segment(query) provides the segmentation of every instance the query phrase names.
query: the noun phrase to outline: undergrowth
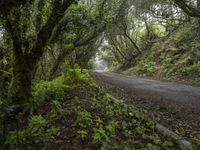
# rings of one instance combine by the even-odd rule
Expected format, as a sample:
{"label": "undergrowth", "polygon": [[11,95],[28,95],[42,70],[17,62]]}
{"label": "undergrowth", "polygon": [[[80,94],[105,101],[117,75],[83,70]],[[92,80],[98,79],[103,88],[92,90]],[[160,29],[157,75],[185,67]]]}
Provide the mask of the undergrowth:
{"label": "undergrowth", "polygon": [[[179,149],[179,145],[174,141],[165,137],[161,136],[154,131],[155,126],[155,122],[142,112],[131,106],[126,105],[123,101],[112,99],[110,95],[107,94],[97,87],[94,80],[92,79],[88,70],[82,70],[77,68],[75,69],[67,69],[63,75],[51,81],[44,81],[35,84],[34,89],[33,99],[31,103],[27,104],[26,108],[30,112],[27,114],[20,114],[8,125],[9,129],[5,138],[3,149],[33,149],[37,150],[42,149],[59,149],[57,142],[58,141],[62,142],[61,146],[69,149],[75,146],[78,149],[100,149],[104,150],[109,149],[147,149],[151,150],[168,149]],[[66,134],[65,131],[69,131]]]}

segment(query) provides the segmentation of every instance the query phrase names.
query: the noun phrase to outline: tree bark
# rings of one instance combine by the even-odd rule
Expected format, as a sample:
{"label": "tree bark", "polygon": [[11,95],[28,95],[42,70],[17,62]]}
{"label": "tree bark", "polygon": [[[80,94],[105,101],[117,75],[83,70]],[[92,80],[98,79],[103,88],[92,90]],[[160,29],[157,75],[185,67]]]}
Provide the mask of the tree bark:
{"label": "tree bark", "polygon": [[55,27],[64,16],[65,12],[68,8],[75,0],[69,0],[59,1],[55,0],[53,4],[53,8],[52,13],[49,18],[47,22],[40,31],[37,36],[37,39],[35,44],[31,50],[27,46],[25,50],[22,49],[23,45],[21,37],[21,30],[19,30],[15,27],[18,27],[20,23],[18,18],[20,18],[20,12],[15,16],[19,17],[10,22],[8,18],[6,27],[8,32],[10,33],[13,43],[13,55],[14,59],[13,64],[13,77],[12,82],[10,86],[9,93],[9,99],[11,103],[17,105],[20,109],[16,112],[20,112],[23,108],[25,104],[30,102],[31,95],[32,81],[37,64],[42,56],[44,52],[45,48],[48,43],[51,36],[52,32]]}
{"label": "tree bark", "polygon": [[13,66],[13,75],[12,82],[10,86],[9,93],[9,95],[11,102],[18,106],[23,107],[24,104],[30,101],[28,101],[31,96],[32,75],[32,71],[31,70],[27,64],[26,59],[22,57],[15,57],[14,63]]}
{"label": "tree bark", "polygon": [[48,79],[50,80],[54,78],[56,74],[56,73],[61,65],[64,61],[67,56],[74,51],[74,48],[67,50],[63,50],[56,60],[54,64],[53,65],[53,66],[50,71],[50,75]]}
{"label": "tree bark", "polygon": [[123,35],[128,38],[131,43],[132,43],[134,47],[138,52],[140,54],[142,54],[142,52],[135,42],[132,40],[130,36],[126,33]]}
{"label": "tree bark", "polygon": [[18,25],[18,20],[19,22],[20,14],[17,10],[15,14],[16,20],[12,20],[12,21],[6,17],[6,28],[10,35],[13,41],[13,60],[12,69],[13,67],[12,76],[12,80],[8,93],[8,97],[11,103],[16,105],[22,107],[23,104],[28,101],[31,96],[31,83],[32,75],[29,61],[31,60],[27,59],[27,55],[24,54],[22,48],[22,42],[20,36],[20,29],[18,28],[14,28],[15,25]]}
{"label": "tree bark", "polygon": [[76,48],[87,45],[90,42],[95,38],[99,36],[106,28],[106,26],[104,25],[100,27],[97,29],[93,29],[95,30],[91,32],[88,37],[85,38],[83,37],[80,38],[75,41],[74,40],[73,47],[73,48],[66,50],[68,49],[63,50],[59,55],[50,71],[50,75],[48,79],[50,80],[55,77],[55,75],[59,68],[62,64],[67,56],[73,52],[75,48]]}

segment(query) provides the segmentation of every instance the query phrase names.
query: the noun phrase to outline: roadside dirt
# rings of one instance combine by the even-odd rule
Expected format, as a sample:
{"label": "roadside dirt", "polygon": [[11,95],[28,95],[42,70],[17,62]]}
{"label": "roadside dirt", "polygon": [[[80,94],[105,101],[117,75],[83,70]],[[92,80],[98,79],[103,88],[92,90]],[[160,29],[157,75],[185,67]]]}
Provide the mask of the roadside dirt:
{"label": "roadside dirt", "polygon": [[127,103],[132,104],[137,107],[145,111],[159,123],[167,127],[173,131],[186,138],[186,139],[191,141],[191,139],[200,137],[200,87],[195,87],[172,82],[166,82],[146,79],[125,77],[127,76],[114,73],[94,72],[94,77],[99,85],[105,89],[111,92],[112,95],[118,98],[124,99]]}

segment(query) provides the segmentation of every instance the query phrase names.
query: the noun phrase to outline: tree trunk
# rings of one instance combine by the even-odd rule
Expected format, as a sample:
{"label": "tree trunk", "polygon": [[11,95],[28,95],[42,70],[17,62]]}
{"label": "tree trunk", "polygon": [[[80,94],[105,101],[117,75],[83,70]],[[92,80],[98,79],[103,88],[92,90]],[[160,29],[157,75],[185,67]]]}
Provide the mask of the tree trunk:
{"label": "tree trunk", "polygon": [[[177,7],[179,7],[188,15],[194,17],[200,18],[200,10],[199,9],[187,4],[185,1],[181,0],[174,0],[175,4],[179,6]],[[199,3],[199,1],[196,2]]]}
{"label": "tree trunk", "polygon": [[9,96],[12,103],[23,107],[24,104],[28,103],[31,97],[31,89],[32,73],[31,68],[30,70],[27,60],[23,57],[18,58],[17,56],[14,61],[13,68],[13,75],[12,82],[10,86],[9,92]]}
{"label": "tree trunk", "polygon": [[128,38],[131,43],[132,43],[134,47],[138,52],[138,53],[142,54],[142,52],[135,42],[132,40],[130,36],[126,33],[123,35]]}
{"label": "tree trunk", "polygon": [[[22,35],[27,33],[22,31],[21,26],[24,22],[21,22],[22,13],[22,9],[27,8],[25,7],[20,7],[17,11],[12,14],[7,13],[6,12],[4,17],[6,18],[5,27],[8,32],[10,34],[13,44],[13,53],[14,57],[13,66],[13,76],[9,91],[9,99],[11,103],[16,105],[20,108],[20,112],[24,105],[30,102],[31,94],[31,89],[32,79],[34,76],[36,69],[36,67],[40,59],[43,55],[45,48],[47,45],[49,41],[53,31],[56,26],[64,16],[66,11],[75,0],[63,0],[61,1],[55,0],[52,5],[52,12],[48,19],[47,20],[46,24],[41,28],[36,37],[38,37],[37,38],[34,45],[30,50],[29,44],[31,43],[26,43],[22,38],[21,40]],[[26,2],[28,1],[24,0],[22,1]],[[0,3],[0,7],[1,9],[1,5]],[[25,49],[23,48],[26,47]]]}
{"label": "tree trunk", "polygon": [[71,54],[74,50],[74,48],[70,48],[72,49],[66,49],[61,52],[58,57],[55,61],[52,68],[51,68],[49,77],[47,78],[50,80],[54,78],[59,68],[63,63],[66,57],[70,55],[68,54]]}
{"label": "tree trunk", "polygon": [[[198,34],[197,32],[198,36],[197,34],[199,42],[200,40],[200,18],[198,18],[198,27],[199,25],[198,30]],[[197,0],[197,9],[200,10],[200,0]]]}

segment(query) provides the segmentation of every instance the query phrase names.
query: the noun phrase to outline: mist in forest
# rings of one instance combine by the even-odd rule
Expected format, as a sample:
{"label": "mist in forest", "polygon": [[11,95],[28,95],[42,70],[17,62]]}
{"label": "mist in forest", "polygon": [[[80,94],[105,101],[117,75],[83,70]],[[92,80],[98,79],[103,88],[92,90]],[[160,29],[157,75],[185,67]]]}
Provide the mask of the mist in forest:
{"label": "mist in forest", "polygon": [[106,71],[107,69],[107,63],[103,60],[98,57],[100,56],[96,56],[94,64],[94,70],[97,71]]}

